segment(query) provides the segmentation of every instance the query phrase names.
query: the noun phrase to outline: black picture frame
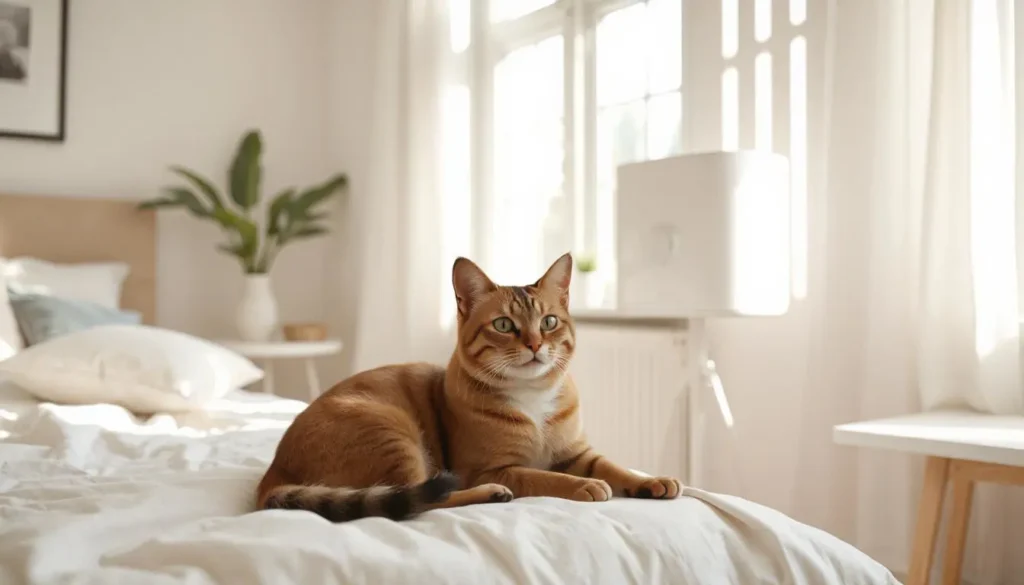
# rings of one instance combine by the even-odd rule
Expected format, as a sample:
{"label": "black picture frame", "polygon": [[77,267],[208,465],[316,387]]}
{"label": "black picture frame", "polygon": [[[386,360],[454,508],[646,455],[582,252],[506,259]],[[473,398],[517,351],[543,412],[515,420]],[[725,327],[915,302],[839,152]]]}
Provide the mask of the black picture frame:
{"label": "black picture frame", "polygon": [[63,143],[66,138],[67,71],[68,59],[69,5],[69,0],[59,0],[58,7],[60,14],[57,20],[60,28],[57,35],[59,40],[58,57],[57,101],[55,114],[56,118],[56,131],[51,133],[39,132],[30,132],[6,130],[0,125],[0,139],[19,139]]}

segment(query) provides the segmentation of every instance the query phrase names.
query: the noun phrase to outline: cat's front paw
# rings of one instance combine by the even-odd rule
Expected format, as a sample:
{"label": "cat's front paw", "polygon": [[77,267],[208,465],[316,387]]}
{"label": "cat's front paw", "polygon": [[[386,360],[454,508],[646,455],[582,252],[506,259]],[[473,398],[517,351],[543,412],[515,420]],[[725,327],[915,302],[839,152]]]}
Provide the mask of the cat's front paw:
{"label": "cat's front paw", "polygon": [[655,477],[653,478],[642,478],[635,486],[630,489],[626,490],[626,497],[649,499],[673,499],[679,496],[682,485],[680,481],[674,478],[668,477]]}
{"label": "cat's front paw", "polygon": [[486,488],[487,492],[487,501],[493,503],[497,502],[502,503],[508,502],[514,499],[514,494],[508,487],[498,484],[485,484],[480,488]]}
{"label": "cat's front paw", "polygon": [[607,482],[597,479],[588,478],[583,480],[582,485],[574,492],[567,498],[575,501],[596,502],[606,501],[612,498],[613,493],[611,488]]}

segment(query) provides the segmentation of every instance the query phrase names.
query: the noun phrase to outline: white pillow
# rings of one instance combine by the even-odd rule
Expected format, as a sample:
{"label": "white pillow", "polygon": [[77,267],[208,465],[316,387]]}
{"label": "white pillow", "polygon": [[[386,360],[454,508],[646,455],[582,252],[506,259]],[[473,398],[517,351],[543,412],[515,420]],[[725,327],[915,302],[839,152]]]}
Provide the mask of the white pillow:
{"label": "white pillow", "polygon": [[0,363],[0,374],[6,374],[12,382],[44,401],[67,404],[87,404],[106,403],[120,405],[136,413],[147,414],[196,410],[232,391],[263,379],[263,371],[246,358],[220,345],[183,333],[145,325],[104,325],[60,336],[32,346]]}
{"label": "white pillow", "polygon": [[56,263],[32,257],[18,257],[4,260],[3,269],[7,284],[11,290],[20,293],[32,293],[91,302],[112,309],[119,309],[123,284],[129,273],[129,266],[122,262],[71,263],[67,264]]}
{"label": "white pillow", "polygon": [[24,348],[24,340],[22,336],[10,301],[4,276],[3,262],[0,258],[0,360],[6,359]]}

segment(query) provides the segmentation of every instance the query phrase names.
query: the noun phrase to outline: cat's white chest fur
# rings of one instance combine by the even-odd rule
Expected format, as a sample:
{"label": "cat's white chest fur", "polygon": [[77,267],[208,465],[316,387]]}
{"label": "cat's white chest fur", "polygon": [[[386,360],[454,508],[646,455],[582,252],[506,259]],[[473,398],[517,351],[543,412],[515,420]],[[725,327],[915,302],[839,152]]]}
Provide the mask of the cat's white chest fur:
{"label": "cat's white chest fur", "polygon": [[538,428],[542,427],[546,419],[557,408],[557,401],[562,389],[560,384],[546,390],[525,389],[508,390],[504,393],[511,406],[529,418]]}

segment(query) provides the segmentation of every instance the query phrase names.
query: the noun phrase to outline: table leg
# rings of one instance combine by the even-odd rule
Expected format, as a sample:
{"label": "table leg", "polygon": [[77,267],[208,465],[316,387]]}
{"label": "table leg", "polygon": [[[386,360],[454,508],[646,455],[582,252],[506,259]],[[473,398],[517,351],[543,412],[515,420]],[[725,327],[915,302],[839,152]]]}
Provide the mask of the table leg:
{"label": "table leg", "polygon": [[321,391],[320,384],[314,360],[311,358],[305,360],[305,365],[308,385],[309,385],[310,400],[312,401],[319,397]]}
{"label": "table leg", "polygon": [[267,394],[274,394],[273,365],[272,360],[265,360],[263,367],[264,372],[263,385],[263,391]]}
{"label": "table leg", "polygon": [[924,483],[919,504],[907,585],[928,585],[936,538],[941,518],[943,501],[950,463],[950,459],[938,457],[928,457],[926,464]]}
{"label": "table leg", "polygon": [[952,508],[947,529],[947,542],[944,554],[944,564],[942,580],[943,585],[958,585],[960,581],[964,551],[968,529],[973,495],[974,483],[963,473],[958,473],[958,464],[954,461],[952,465]]}

